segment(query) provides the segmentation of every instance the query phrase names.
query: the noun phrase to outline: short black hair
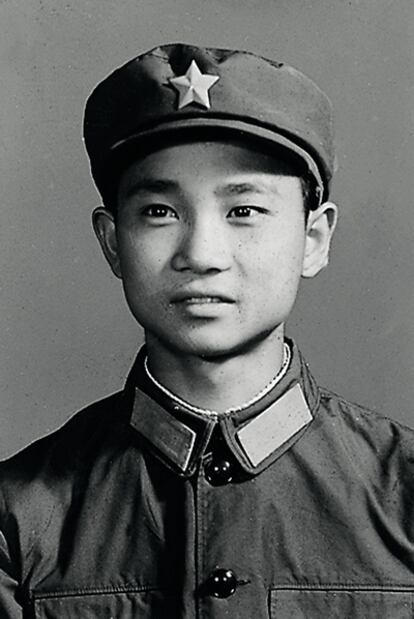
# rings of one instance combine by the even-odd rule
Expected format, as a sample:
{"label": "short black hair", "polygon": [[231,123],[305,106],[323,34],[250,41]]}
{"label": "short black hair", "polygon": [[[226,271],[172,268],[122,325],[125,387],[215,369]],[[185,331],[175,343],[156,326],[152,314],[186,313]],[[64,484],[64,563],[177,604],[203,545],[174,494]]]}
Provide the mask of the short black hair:
{"label": "short black hair", "polygon": [[305,217],[305,221],[307,221],[310,212],[317,209],[320,204],[320,189],[314,176],[308,171],[307,171],[299,175],[299,178],[301,183],[303,199]]}
{"label": "short black hair", "polygon": [[260,138],[253,137],[240,131],[205,128],[200,128],[196,131],[187,129],[174,133],[169,140],[168,135],[164,134],[157,136],[138,148],[132,143],[127,145],[108,165],[108,173],[106,181],[101,190],[104,206],[116,216],[117,209],[119,184],[123,173],[131,164],[140,160],[149,154],[172,144],[178,144],[196,141],[235,141],[244,144],[253,150],[272,156],[279,162],[283,162],[283,170],[288,175],[294,176],[300,179],[302,190],[305,219],[306,222],[310,211],[317,209],[320,203],[320,189],[314,176],[310,171],[306,163],[299,155],[288,149]]}

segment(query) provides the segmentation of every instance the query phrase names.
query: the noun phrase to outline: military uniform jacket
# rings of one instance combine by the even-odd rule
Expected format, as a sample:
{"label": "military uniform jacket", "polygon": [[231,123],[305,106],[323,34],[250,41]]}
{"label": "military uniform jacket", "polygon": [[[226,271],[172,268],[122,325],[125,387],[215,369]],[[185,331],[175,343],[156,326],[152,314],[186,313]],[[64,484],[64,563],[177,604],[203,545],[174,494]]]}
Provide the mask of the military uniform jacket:
{"label": "military uniform jacket", "polygon": [[402,618],[414,617],[414,532],[413,511],[414,431],[344,400],[317,386],[295,345],[287,374],[269,394],[251,408],[216,419],[195,414],[176,405],[150,384],[143,370],[143,352],[139,355],[123,391],[102,400],[74,416],[65,426],[0,465],[0,618],[26,617],[48,619],[131,618],[202,619],[241,618],[245,619]]}

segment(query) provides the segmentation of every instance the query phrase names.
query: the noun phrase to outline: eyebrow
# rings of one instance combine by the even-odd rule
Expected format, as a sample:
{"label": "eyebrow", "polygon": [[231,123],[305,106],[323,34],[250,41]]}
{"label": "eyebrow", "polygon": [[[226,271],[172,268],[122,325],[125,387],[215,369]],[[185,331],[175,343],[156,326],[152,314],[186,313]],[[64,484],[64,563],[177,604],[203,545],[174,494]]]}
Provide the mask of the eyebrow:
{"label": "eyebrow", "polygon": [[[125,196],[127,199],[140,193],[160,193],[176,192],[180,190],[180,184],[174,180],[158,178],[143,178],[132,184],[127,190]],[[268,184],[258,181],[253,183],[249,182],[241,182],[225,183],[214,190],[214,195],[221,198],[244,195],[248,193],[263,194],[269,190]],[[272,185],[271,190],[277,191],[276,187]]]}
{"label": "eyebrow", "polygon": [[165,179],[150,179],[152,178],[145,179],[145,178],[137,181],[130,186],[127,190],[125,196],[127,198],[140,193],[165,193],[179,190],[179,184],[173,180]]}
{"label": "eyebrow", "polygon": [[269,189],[267,184],[259,182],[252,183],[246,182],[242,182],[238,183],[227,183],[217,188],[214,192],[215,195],[219,197],[226,197],[237,196],[242,195],[248,193],[266,193]]}

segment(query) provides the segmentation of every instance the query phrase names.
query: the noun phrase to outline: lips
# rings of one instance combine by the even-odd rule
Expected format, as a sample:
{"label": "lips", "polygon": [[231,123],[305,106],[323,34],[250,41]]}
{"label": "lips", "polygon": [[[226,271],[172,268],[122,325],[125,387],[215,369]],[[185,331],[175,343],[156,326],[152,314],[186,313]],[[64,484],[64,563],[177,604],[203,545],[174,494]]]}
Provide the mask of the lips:
{"label": "lips", "polygon": [[204,305],[224,303],[229,303],[229,301],[225,301],[221,298],[217,297],[189,297],[176,302],[179,303],[188,305],[195,304],[200,305]]}
{"label": "lips", "polygon": [[218,291],[203,291],[183,290],[176,293],[171,299],[171,303],[176,304],[180,303],[187,304],[203,304],[226,303],[235,303],[236,300]]}

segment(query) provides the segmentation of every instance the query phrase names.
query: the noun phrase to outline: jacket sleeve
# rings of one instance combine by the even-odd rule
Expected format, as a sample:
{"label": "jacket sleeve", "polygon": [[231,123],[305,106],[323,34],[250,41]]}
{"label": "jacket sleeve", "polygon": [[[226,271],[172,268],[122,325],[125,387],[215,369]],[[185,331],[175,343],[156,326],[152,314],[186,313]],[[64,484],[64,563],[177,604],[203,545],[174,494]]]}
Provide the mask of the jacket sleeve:
{"label": "jacket sleeve", "polygon": [[3,619],[21,619],[23,616],[22,608],[16,600],[16,595],[18,588],[18,583],[13,574],[14,571],[9,553],[6,538],[0,530],[0,617]]}
{"label": "jacket sleeve", "polygon": [[11,553],[12,549],[7,540],[7,516],[8,510],[4,499],[2,483],[0,486],[0,619],[22,619],[23,615],[23,610],[21,605],[18,601],[19,580],[16,562],[12,560]]}

